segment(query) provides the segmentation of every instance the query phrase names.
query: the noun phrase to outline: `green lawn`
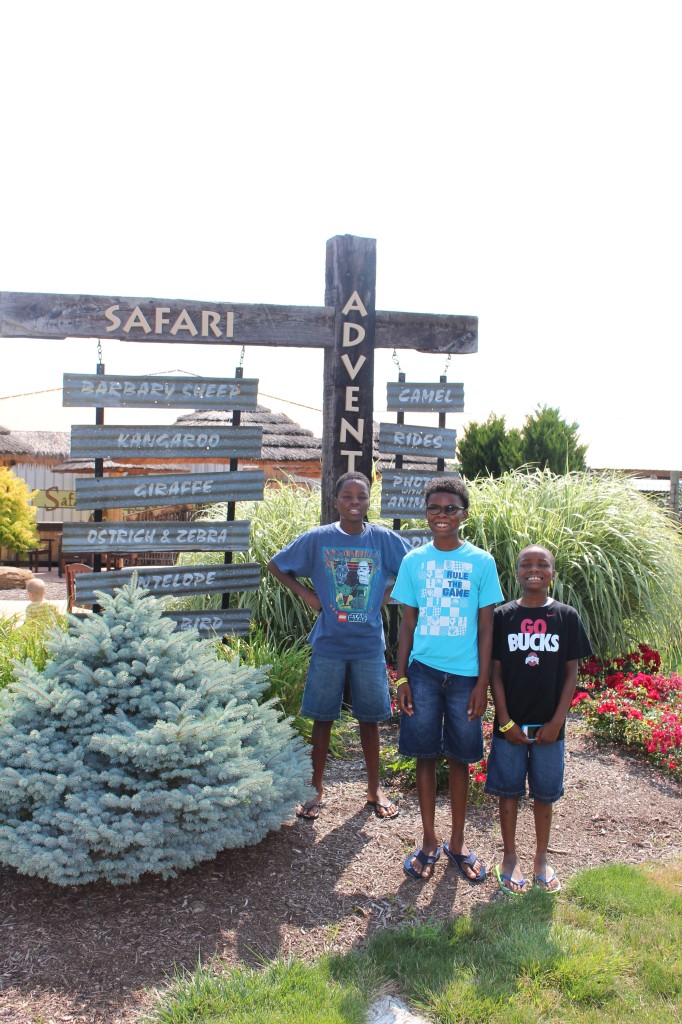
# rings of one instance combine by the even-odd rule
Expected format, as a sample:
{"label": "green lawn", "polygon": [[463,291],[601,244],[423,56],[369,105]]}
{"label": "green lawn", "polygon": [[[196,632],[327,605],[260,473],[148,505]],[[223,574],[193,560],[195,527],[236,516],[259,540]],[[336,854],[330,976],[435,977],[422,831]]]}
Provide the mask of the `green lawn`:
{"label": "green lawn", "polygon": [[445,926],[393,929],[382,932],[362,951],[336,958],[322,957],[316,963],[280,962],[252,971],[200,968],[194,975],[176,979],[151,1022],[155,1024],[337,1024],[361,1024],[373,995],[387,982],[420,1012],[439,1024],[637,1024],[650,1019],[657,1024],[678,1024],[682,1019],[682,861],[671,864],[636,867],[615,865],[586,871],[571,878],[558,898],[535,892],[521,899],[501,898],[469,917],[462,917]]}

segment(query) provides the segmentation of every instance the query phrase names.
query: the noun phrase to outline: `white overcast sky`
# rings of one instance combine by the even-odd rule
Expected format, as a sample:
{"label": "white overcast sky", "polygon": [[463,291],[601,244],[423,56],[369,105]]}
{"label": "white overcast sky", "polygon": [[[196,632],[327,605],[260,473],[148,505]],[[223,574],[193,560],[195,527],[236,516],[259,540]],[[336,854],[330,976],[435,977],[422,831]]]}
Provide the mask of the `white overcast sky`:
{"label": "white overcast sky", "polygon": [[[325,239],[340,233],[377,238],[377,308],[479,316],[479,353],[453,358],[448,379],[465,382],[465,414],[451,418],[457,429],[494,411],[519,427],[539,403],[557,407],[568,421],[578,421],[592,467],[680,468],[679,311],[682,169],[679,133],[682,68],[678,8],[673,2],[445,2],[378,0],[331,2],[74,2],[5,5],[0,76],[3,145],[0,151],[0,290],[323,305]],[[70,422],[93,422],[93,411],[63,410],[58,391],[17,400],[6,396],[60,387],[62,371],[95,372],[96,342],[0,340],[0,423],[12,429],[67,429]],[[311,352],[249,348],[244,375],[260,379],[261,400],[320,433],[323,357]],[[104,360],[108,373],[190,372],[232,376],[239,352],[225,348],[133,344],[104,340]],[[409,380],[438,380],[445,357],[402,351],[398,359]],[[377,353],[375,419],[385,418],[385,380],[397,378],[389,351]]]}

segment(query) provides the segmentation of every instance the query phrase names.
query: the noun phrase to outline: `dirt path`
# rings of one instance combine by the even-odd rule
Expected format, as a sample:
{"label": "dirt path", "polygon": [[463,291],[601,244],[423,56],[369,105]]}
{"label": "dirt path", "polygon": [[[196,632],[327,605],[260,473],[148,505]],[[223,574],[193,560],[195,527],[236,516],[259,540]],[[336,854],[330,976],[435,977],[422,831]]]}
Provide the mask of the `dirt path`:
{"label": "dirt path", "polygon": [[[63,889],[4,870],[0,875],[0,1022],[32,1024],[38,1019],[75,1024],[131,1024],[144,1001],[147,986],[163,986],[175,967],[193,969],[200,953],[203,963],[216,955],[229,964],[295,954],[308,959],[324,951],[345,951],[361,945],[374,930],[406,921],[443,920],[501,897],[492,881],[470,888],[441,857],[433,881],[425,885],[406,878],[401,863],[421,839],[416,798],[411,792],[402,797],[400,818],[380,823],[365,808],[361,761],[331,763],[329,800],[316,824],[294,819],[255,847],[242,852],[229,852],[167,883],[152,879],[126,888],[99,884]],[[565,797],[558,805],[552,839],[552,862],[563,879],[582,867],[613,861],[633,863],[682,855],[682,785],[666,779],[648,765],[609,748],[597,748],[576,723],[569,730]],[[499,851],[499,833],[490,801],[470,811],[467,841],[490,866]],[[522,863],[531,869],[532,812],[524,804],[519,821]],[[439,798],[438,820],[445,836],[448,820],[447,803]]]}

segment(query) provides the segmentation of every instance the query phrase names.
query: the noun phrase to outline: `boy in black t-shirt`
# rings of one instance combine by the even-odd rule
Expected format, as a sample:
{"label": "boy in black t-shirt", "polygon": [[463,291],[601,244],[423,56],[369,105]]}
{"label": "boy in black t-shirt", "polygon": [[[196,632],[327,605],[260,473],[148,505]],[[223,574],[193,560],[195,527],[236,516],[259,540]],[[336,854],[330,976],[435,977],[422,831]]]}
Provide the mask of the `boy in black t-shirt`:
{"label": "boy in black t-shirt", "polygon": [[564,748],[564,725],[577,682],[578,661],[592,653],[585,629],[576,610],[547,596],[555,575],[554,558],[546,548],[532,545],[521,552],[517,561],[517,575],[522,591],[521,598],[494,609],[491,689],[496,711],[485,791],[499,797],[500,821],[504,852],[502,862],[494,868],[500,889],[511,895],[524,894],[529,887],[518,864],[515,841],[518,800],[525,795],[527,775],[530,795],[533,799],[536,840],[533,885],[549,893],[560,892],[560,882],[547,860],[553,805],[563,794]]}

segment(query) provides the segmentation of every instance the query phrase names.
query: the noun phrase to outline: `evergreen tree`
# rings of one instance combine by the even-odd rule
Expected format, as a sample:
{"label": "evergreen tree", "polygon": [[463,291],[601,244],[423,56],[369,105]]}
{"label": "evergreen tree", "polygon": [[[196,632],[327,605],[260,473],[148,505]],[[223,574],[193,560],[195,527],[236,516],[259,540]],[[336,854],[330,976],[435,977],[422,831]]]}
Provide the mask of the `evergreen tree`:
{"label": "evergreen tree", "polygon": [[458,444],[457,452],[460,471],[468,480],[481,475],[497,477],[523,464],[521,434],[515,427],[507,431],[504,417],[491,414],[484,423],[470,422],[466,428],[463,438]]}
{"label": "evergreen tree", "polygon": [[110,595],[98,595],[102,613],[73,621],[67,635],[56,630],[50,642],[52,659],[41,673],[30,664],[17,666],[18,682],[4,693],[0,726],[0,861],[26,874],[40,876],[58,884],[86,883],[98,879],[127,884],[149,871],[168,878],[226,849],[254,845],[291,815],[292,806],[308,794],[309,761],[301,740],[271,703],[259,704],[265,671],[218,659],[213,642],[199,639],[197,633],[175,632],[173,622],[162,617],[162,604],[133,582]]}
{"label": "evergreen tree", "polygon": [[22,555],[38,545],[39,538],[35,524],[37,510],[30,505],[32,494],[25,481],[15,476],[8,468],[0,467],[0,546],[10,548],[18,555]]}
{"label": "evergreen tree", "polygon": [[523,462],[541,469],[548,469],[557,474],[583,471],[587,468],[585,456],[588,446],[579,444],[578,430],[579,426],[577,422],[570,424],[560,416],[560,409],[543,406],[537,408],[533,415],[527,417],[522,433],[523,445]]}

